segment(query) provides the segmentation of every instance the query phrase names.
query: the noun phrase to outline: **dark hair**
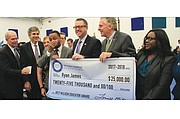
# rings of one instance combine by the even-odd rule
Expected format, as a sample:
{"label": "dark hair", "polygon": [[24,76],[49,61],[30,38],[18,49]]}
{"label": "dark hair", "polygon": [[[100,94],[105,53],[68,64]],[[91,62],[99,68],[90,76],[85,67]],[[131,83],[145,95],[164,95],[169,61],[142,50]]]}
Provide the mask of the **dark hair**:
{"label": "dark hair", "polygon": [[86,25],[88,26],[88,23],[85,19],[81,18],[77,18],[76,21],[83,21],[85,24]]}
{"label": "dark hair", "polygon": [[[171,55],[173,55],[172,50],[171,52],[171,47],[169,41],[169,39],[166,33],[163,29],[153,29],[151,30],[146,34],[145,39],[149,33],[152,32],[156,35],[155,36],[157,42],[158,50],[158,54],[163,57]],[[144,40],[144,45],[143,49],[146,53],[145,46],[145,42]]]}
{"label": "dark hair", "polygon": [[49,35],[53,33],[56,33],[60,38],[60,33],[58,31],[54,30],[55,31],[52,31]]}
{"label": "dark hair", "polygon": [[71,41],[69,42],[73,43],[73,39],[70,38],[66,41]]}
{"label": "dark hair", "polygon": [[66,34],[64,32],[60,32],[60,35],[64,35],[65,37],[65,41],[66,39]]}

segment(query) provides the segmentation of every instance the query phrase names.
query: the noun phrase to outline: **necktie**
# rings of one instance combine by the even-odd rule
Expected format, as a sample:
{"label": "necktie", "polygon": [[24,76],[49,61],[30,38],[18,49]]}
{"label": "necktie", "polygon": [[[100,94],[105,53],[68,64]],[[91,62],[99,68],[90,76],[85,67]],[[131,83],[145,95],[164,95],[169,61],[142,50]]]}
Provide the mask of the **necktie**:
{"label": "necktie", "polygon": [[18,52],[17,49],[14,48],[15,57],[19,66],[20,66],[20,57]]}
{"label": "necktie", "polygon": [[37,62],[39,56],[38,51],[37,45],[36,44],[34,45],[35,49],[35,56]]}
{"label": "necktie", "polygon": [[56,55],[58,55],[59,57],[58,51],[59,51],[57,47],[55,50],[54,48],[55,54]]}
{"label": "necktie", "polygon": [[77,46],[76,53],[80,53],[80,49],[82,41],[80,40]]}
{"label": "necktie", "polygon": [[106,52],[107,52],[110,45],[110,39],[108,39],[106,45]]}

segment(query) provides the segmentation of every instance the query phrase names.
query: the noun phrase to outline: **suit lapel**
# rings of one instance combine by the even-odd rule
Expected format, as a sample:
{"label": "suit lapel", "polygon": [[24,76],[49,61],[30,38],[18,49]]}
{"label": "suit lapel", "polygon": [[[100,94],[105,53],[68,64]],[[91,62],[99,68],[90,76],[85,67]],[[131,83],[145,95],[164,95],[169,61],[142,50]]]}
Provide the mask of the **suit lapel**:
{"label": "suit lapel", "polygon": [[81,49],[80,54],[86,54],[87,51],[85,50],[87,49],[86,46],[87,48],[90,41],[90,38],[88,34],[87,37],[84,42],[85,43],[81,45],[83,45]]}
{"label": "suit lapel", "polygon": [[114,36],[110,45],[108,51],[111,51],[115,45],[118,39],[118,33],[117,31],[114,35]]}
{"label": "suit lapel", "polygon": [[64,46],[62,46],[61,54],[61,58],[64,58],[66,53],[65,50]]}
{"label": "suit lapel", "polygon": [[44,48],[42,42],[39,41],[38,43],[40,51],[40,55],[42,56]]}
{"label": "suit lapel", "polygon": [[102,50],[100,51],[105,52],[107,39],[104,39],[102,43],[102,49],[101,47]]}
{"label": "suit lapel", "polygon": [[73,48],[73,55],[75,50],[75,49],[79,39],[77,39],[74,41]]}
{"label": "suit lapel", "polygon": [[11,62],[15,62],[18,67],[20,68],[20,66],[19,66],[17,61],[13,53],[9,47],[9,46],[6,45],[7,53],[11,58],[13,60],[15,60]]}
{"label": "suit lapel", "polygon": [[146,59],[147,55],[142,55],[139,59],[139,61],[137,63],[137,70],[139,67],[141,63],[142,65],[142,62]]}
{"label": "suit lapel", "polygon": [[31,43],[29,41],[27,44],[27,52],[28,50],[30,57],[31,55],[36,63],[36,58],[35,58],[33,50],[31,46]]}
{"label": "suit lapel", "polygon": [[160,61],[160,57],[158,55],[154,61],[153,61],[148,70],[147,75],[148,76],[151,71],[157,66]]}
{"label": "suit lapel", "polygon": [[[116,43],[118,39],[118,32],[116,32],[113,37],[112,41],[109,47],[107,52],[109,51],[113,51],[112,50]],[[105,50],[106,45],[105,43],[104,48]],[[107,38],[106,41],[107,43]]]}
{"label": "suit lapel", "polygon": [[[158,55],[154,61],[153,61],[148,70],[147,75],[148,76],[153,69],[157,66],[160,61],[160,57]],[[142,64],[145,59],[146,59],[147,55],[142,55],[139,59],[139,61],[137,63],[137,70],[141,64]]]}

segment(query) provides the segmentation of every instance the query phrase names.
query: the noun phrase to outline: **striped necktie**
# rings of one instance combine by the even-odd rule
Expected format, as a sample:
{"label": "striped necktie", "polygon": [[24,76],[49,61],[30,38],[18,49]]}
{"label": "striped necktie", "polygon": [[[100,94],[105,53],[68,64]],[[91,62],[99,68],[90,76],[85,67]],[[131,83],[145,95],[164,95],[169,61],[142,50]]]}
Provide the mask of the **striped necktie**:
{"label": "striped necktie", "polygon": [[18,52],[16,48],[14,48],[15,57],[19,66],[20,66],[20,57]]}
{"label": "striped necktie", "polygon": [[80,53],[80,49],[82,41],[80,40],[78,43],[76,50],[76,53]]}

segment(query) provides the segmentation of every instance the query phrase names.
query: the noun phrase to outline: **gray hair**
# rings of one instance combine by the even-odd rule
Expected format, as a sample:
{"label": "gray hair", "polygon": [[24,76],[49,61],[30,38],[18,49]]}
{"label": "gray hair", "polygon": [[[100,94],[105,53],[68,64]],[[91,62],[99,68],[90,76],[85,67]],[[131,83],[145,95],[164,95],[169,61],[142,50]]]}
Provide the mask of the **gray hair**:
{"label": "gray hair", "polygon": [[16,35],[16,32],[11,30],[9,32],[8,30],[5,34],[5,39],[8,39],[9,37],[10,32],[11,33],[15,33]]}
{"label": "gray hair", "polygon": [[30,36],[31,33],[37,31],[40,33],[39,29],[37,28],[39,27],[34,26],[32,28],[31,26],[28,30],[28,35]]}
{"label": "gray hair", "polygon": [[115,17],[102,17],[99,19],[106,19],[107,23],[105,23],[106,25],[111,24],[113,25],[113,29],[116,30],[117,30],[117,25]]}

